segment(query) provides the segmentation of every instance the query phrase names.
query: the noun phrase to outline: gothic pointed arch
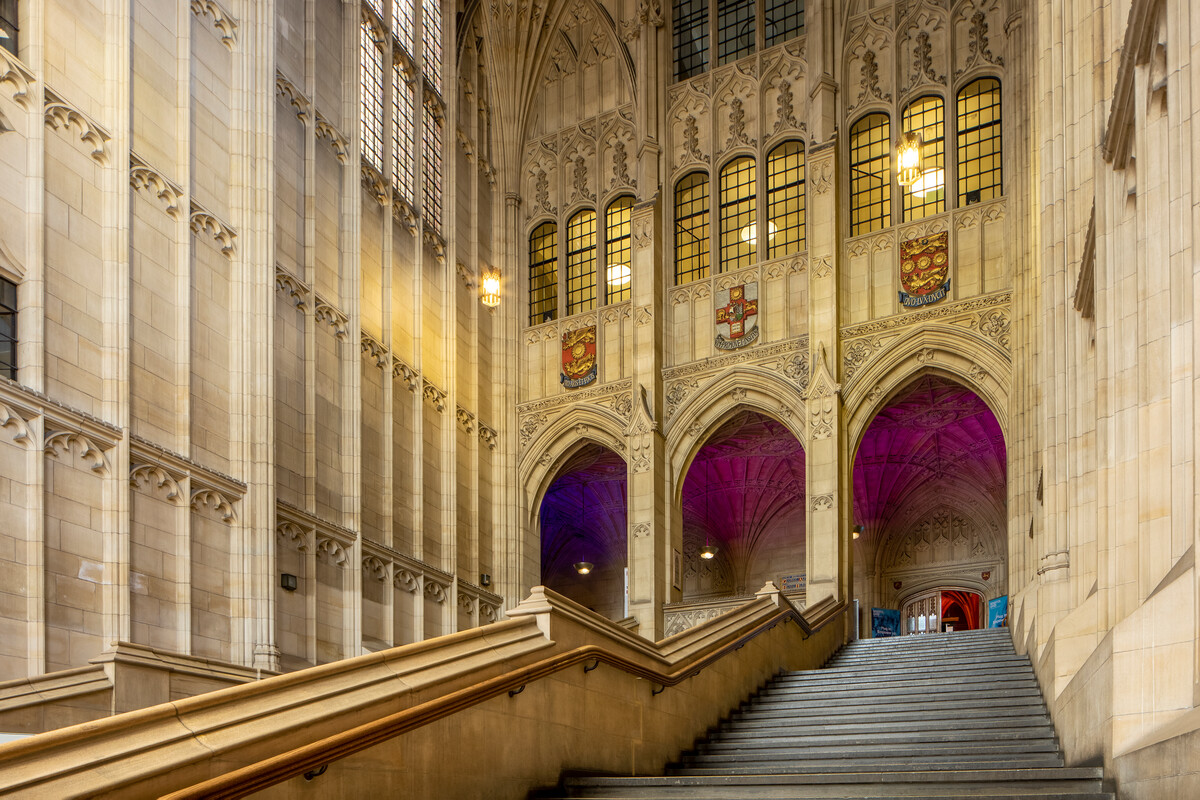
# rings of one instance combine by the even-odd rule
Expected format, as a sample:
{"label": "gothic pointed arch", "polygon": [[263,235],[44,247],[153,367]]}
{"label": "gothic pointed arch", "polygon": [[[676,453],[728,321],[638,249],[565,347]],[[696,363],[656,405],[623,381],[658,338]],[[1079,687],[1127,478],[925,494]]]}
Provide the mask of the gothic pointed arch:
{"label": "gothic pointed arch", "polygon": [[556,419],[545,426],[530,443],[520,466],[520,479],[528,509],[534,523],[546,491],[564,465],[581,449],[589,444],[595,444],[612,451],[625,459],[626,450],[624,430],[626,425],[624,420],[606,409],[589,406],[573,406]]}
{"label": "gothic pointed arch", "polygon": [[801,443],[806,442],[804,422],[806,403],[797,385],[763,367],[755,366],[737,366],[715,376],[684,401],[676,410],[666,436],[667,461],[674,501],[678,501],[687,470],[709,435],[740,410],[748,409],[757,411],[777,420]]}

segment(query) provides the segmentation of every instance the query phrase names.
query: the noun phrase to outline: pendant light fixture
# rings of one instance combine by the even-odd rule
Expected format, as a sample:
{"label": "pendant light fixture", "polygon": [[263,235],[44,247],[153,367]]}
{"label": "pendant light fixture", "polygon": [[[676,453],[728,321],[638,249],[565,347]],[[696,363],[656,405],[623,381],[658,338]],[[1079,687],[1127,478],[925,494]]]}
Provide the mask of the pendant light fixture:
{"label": "pendant light fixture", "polygon": [[914,186],[922,176],[921,161],[922,139],[919,133],[909,131],[902,134],[896,146],[896,161],[897,181],[902,186]]}
{"label": "pendant light fixture", "polygon": [[718,547],[711,545],[709,537],[709,498],[711,474],[709,467],[709,462],[705,461],[705,503],[704,524],[706,536],[706,541],[705,546],[700,549],[700,558],[707,560],[711,560],[717,555]]}
{"label": "pendant light fixture", "polygon": [[[594,564],[581,557],[580,562],[576,562],[573,566],[579,575],[588,575],[594,570]],[[583,520],[586,515],[584,506],[585,500],[584,485],[581,479],[580,486],[579,520],[577,527],[578,530],[582,530]],[[581,555],[582,557],[582,550],[583,536],[580,534],[581,546]]]}

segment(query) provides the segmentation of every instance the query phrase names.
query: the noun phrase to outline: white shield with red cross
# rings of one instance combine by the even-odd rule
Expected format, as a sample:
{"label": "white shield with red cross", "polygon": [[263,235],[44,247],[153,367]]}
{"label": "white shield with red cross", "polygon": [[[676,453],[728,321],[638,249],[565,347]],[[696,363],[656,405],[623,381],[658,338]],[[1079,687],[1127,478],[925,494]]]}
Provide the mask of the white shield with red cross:
{"label": "white shield with red cross", "polygon": [[733,350],[749,345],[758,339],[758,288],[755,282],[718,290],[715,297],[716,331],[715,346],[721,350]]}

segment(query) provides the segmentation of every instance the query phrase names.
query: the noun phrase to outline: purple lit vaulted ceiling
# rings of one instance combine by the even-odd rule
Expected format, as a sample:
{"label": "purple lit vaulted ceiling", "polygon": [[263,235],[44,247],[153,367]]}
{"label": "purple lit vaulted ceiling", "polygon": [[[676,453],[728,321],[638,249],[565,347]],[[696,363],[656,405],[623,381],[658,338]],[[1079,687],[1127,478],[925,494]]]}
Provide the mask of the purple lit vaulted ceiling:
{"label": "purple lit vaulted ceiling", "polygon": [[999,422],[981,398],[960,385],[939,376],[927,375],[912,383],[883,408],[868,427],[856,455],[853,477],[855,522],[864,526],[867,541],[878,544],[891,535],[901,534],[936,508],[948,506],[984,528],[1002,527],[1006,516],[1006,450]]}

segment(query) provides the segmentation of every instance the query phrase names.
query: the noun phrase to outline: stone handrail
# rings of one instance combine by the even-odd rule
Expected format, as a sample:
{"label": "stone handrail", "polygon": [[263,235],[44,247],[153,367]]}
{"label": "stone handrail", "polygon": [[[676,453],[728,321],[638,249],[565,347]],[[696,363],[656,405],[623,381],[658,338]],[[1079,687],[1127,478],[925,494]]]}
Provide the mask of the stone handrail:
{"label": "stone handrail", "polygon": [[[638,706],[656,705],[673,720],[702,697],[715,705],[692,714],[710,724],[803,649],[805,665],[818,665],[841,641],[841,630],[823,635],[819,648],[799,648],[799,643],[841,616],[846,604],[826,602],[802,614],[768,584],[755,600],[711,622],[654,644],[540,586],[510,613],[511,619],[495,624],[46,733],[0,746],[0,793],[34,797],[91,796],[108,793],[121,796],[187,798],[242,797],[307,773],[313,777],[335,762],[373,753],[453,715],[498,712],[488,704],[520,702],[511,699],[530,687],[550,686],[575,691],[601,663],[619,684],[613,702],[635,690]],[[661,760],[697,735],[696,721],[681,733],[661,727],[648,757]],[[371,776],[360,766],[339,775],[346,796],[354,796]],[[684,687],[684,694],[670,701],[656,697],[665,687]],[[505,796],[493,786],[487,792],[460,790],[456,796]],[[735,656],[746,663],[724,666],[725,660],[744,647],[752,656]],[[558,736],[558,721],[544,724],[548,736]],[[762,635],[792,621],[772,637]],[[533,785],[509,793],[521,797]]]}

